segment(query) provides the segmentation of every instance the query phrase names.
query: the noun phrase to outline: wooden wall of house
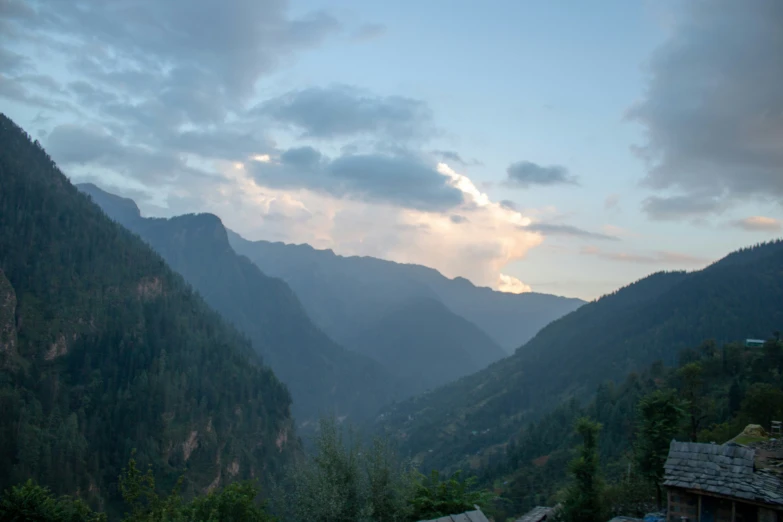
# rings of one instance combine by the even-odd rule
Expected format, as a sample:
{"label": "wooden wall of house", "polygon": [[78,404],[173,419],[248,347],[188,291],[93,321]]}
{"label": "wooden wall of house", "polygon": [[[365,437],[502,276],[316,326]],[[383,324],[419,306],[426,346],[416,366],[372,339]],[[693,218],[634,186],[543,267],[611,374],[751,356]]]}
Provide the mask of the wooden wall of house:
{"label": "wooden wall of house", "polygon": [[668,513],[667,522],[682,522],[682,517],[686,517],[690,522],[698,522],[698,496],[676,488],[670,488],[668,495]]}

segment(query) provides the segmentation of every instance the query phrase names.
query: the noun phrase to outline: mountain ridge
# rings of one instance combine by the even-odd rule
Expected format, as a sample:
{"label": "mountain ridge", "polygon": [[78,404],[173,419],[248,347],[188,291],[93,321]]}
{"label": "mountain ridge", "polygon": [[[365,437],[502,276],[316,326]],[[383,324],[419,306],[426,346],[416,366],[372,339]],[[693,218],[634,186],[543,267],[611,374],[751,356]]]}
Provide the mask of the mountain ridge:
{"label": "mountain ridge", "polygon": [[[657,272],[602,297],[549,324],[511,356],[495,363],[483,370],[426,394],[399,403],[385,412],[378,428],[402,436],[406,450],[437,467],[460,461],[477,450],[502,443],[525,423],[536,418],[565,399],[588,397],[601,382],[621,378],[658,360],[671,365],[680,351],[697,345],[709,337],[720,343],[755,337],[764,338],[783,324],[783,311],[779,305],[783,300],[783,241],[775,241],[736,251],[703,269],[691,272]],[[466,435],[475,431],[482,434],[477,437]]]}
{"label": "mountain ridge", "polygon": [[[499,292],[486,287],[478,287],[465,278],[448,279],[435,269],[421,265],[399,263],[366,256],[342,256],[330,250],[318,250],[309,245],[292,245],[280,242],[250,241],[229,229],[229,240],[236,251],[248,257],[266,273],[283,279],[292,287],[315,322],[338,342],[345,343],[362,330],[356,325],[369,325],[412,297],[431,297],[439,299],[454,313],[476,325],[509,353],[529,339],[543,326],[584,304],[582,300],[537,293],[514,294]],[[367,297],[367,288],[372,288],[373,299]]]}
{"label": "mountain ridge", "polygon": [[80,189],[90,194],[110,217],[123,219],[122,224],[139,235],[204,296],[205,300],[251,339],[258,353],[290,388],[294,399],[293,410],[300,423],[312,422],[322,415],[332,414],[364,418],[372,415],[384,404],[395,398],[393,378],[375,361],[347,350],[333,342],[313,324],[295,294],[283,280],[266,275],[246,257],[236,254],[229,243],[227,231],[219,217],[211,213],[187,214],[170,218],[142,218],[139,213],[126,213],[129,200],[106,192],[94,185],[79,185]]}
{"label": "mountain ridge", "polygon": [[163,259],[135,235],[106,217],[103,211],[70,183],[43,149],[5,115],[0,115],[0,338],[0,469],[0,490],[31,477],[59,494],[81,492],[82,498],[99,507],[117,506],[117,475],[134,452],[140,465],[151,469],[159,485],[170,489],[182,474],[184,493],[201,492],[235,480],[257,478],[268,484],[301,449],[290,414],[290,394],[273,372],[261,364],[247,339],[219,317]]}

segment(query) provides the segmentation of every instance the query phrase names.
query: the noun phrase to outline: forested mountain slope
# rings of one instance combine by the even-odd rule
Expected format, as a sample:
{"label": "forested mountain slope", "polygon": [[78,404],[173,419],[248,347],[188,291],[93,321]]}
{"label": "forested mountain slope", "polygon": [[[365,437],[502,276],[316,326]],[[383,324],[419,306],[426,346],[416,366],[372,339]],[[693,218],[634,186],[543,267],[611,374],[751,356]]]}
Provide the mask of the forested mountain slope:
{"label": "forested mountain slope", "polygon": [[108,215],[139,235],[197,290],[209,304],[248,336],[264,360],[291,390],[294,414],[299,422],[313,421],[322,415],[332,414],[363,418],[374,414],[398,393],[392,378],[377,362],[339,346],[314,325],[287,284],[279,279],[266,276],[248,259],[235,253],[228,242],[226,230],[218,217],[210,214],[186,215],[169,219],[142,218],[134,201],[110,194],[93,185],[85,184],[77,186],[94,199]]}
{"label": "forested mountain slope", "polygon": [[99,505],[111,504],[118,496],[117,477],[135,447],[140,466],[151,465],[161,488],[170,490],[179,474],[185,473],[184,491],[201,491],[236,479],[274,476],[299,447],[291,422],[289,393],[268,368],[261,366],[249,342],[215,313],[140,239],[109,219],[60,172],[47,154],[8,118],[0,114],[0,471],[0,490],[30,477],[60,493],[77,493]]}
{"label": "forested mountain slope", "polygon": [[702,270],[689,273],[657,273],[593,302],[550,324],[512,356],[496,363],[484,370],[422,396],[400,403],[386,413],[381,427],[404,436],[406,449],[414,454],[426,455],[428,463],[437,466],[449,465],[493,444],[504,442],[522,423],[535,418],[569,396],[586,397],[602,381],[620,378],[657,360],[672,364],[680,350],[710,338],[723,342],[754,337],[766,337],[783,323],[783,242],[777,241],[738,251]]}
{"label": "forested mountain slope", "polygon": [[380,362],[390,371],[401,378],[406,391],[412,394],[431,389],[483,368],[507,354],[484,332],[468,321],[452,312],[436,299],[421,298],[407,301],[347,343],[347,346]]}
{"label": "forested mountain slope", "polygon": [[[709,340],[679,353],[677,365],[669,366],[655,363],[643,371],[629,374],[621,384],[605,383],[598,386],[593,400],[583,406],[573,400],[566,401],[538,421],[527,425],[512,437],[506,446],[480,456],[476,472],[486,485],[501,490],[494,515],[502,521],[508,515],[523,513],[537,505],[553,505],[555,492],[567,485],[568,463],[574,458],[579,441],[572,430],[578,417],[586,416],[601,423],[599,451],[603,475],[610,485],[607,499],[615,515],[642,516],[650,509],[649,498],[655,499],[655,487],[645,477],[651,470],[645,468],[641,449],[649,450],[649,445],[640,444],[645,435],[644,417],[639,406],[645,396],[678,403],[681,414],[671,428],[671,437],[677,440],[722,444],[740,434],[747,424],[759,424],[769,430],[771,420],[783,417],[783,342],[772,338],[762,347],[747,348],[740,343],[730,343],[720,346]],[[657,431],[662,429],[662,422],[647,426]],[[664,439],[662,451],[668,451],[668,440]],[[648,504],[644,510],[645,490]]]}
{"label": "forested mountain slope", "polygon": [[251,259],[265,274],[284,279],[299,297],[310,316],[325,332],[340,343],[345,344],[388,314],[395,311],[409,300],[427,298],[440,300],[448,309],[478,326],[509,354],[547,324],[585,304],[581,300],[536,293],[512,294],[475,286],[464,278],[448,279],[436,270],[418,265],[402,264],[369,257],[347,257],[336,255],[330,250],[317,250],[308,245],[294,245],[261,241],[249,241],[229,231],[229,239],[235,250]]}

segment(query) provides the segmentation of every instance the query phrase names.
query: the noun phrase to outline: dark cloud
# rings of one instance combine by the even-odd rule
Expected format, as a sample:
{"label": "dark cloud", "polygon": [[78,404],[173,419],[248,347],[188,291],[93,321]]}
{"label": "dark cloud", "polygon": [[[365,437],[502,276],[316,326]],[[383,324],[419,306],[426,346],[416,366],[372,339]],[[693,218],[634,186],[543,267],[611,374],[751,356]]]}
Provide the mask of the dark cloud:
{"label": "dark cloud", "polygon": [[0,73],[5,73],[5,74],[18,72],[28,67],[29,60],[22,55],[10,50],[0,47]]}
{"label": "dark cloud", "polygon": [[268,154],[274,151],[274,145],[266,138],[250,132],[240,132],[230,129],[224,129],[218,130],[211,129],[176,132],[163,136],[161,144],[165,145],[166,149],[197,155],[206,158],[214,158],[226,160],[243,162],[256,155]]}
{"label": "dark cloud", "polygon": [[460,164],[464,166],[470,166],[481,165],[482,163],[476,159],[468,160],[463,159],[460,154],[454,151],[446,150],[435,150],[431,152],[440,157],[445,161],[449,161],[451,162]]}
{"label": "dark cloud", "polygon": [[519,227],[520,229],[530,231],[539,232],[546,235],[559,236],[565,236],[590,239],[617,241],[620,239],[618,237],[596,232],[593,232],[570,225],[545,223],[534,223],[524,227]]}
{"label": "dark cloud", "polygon": [[455,214],[450,216],[450,221],[455,224],[460,224],[468,222],[469,220],[467,217]]}
{"label": "dark cloud", "polygon": [[322,154],[314,148],[307,146],[304,147],[294,148],[286,150],[281,156],[281,163],[298,168],[313,168],[322,160]]}
{"label": "dark cloud", "polygon": [[216,0],[136,0],[132,2],[105,2],[101,0],[88,0],[78,3],[44,0],[29,4],[6,0],[0,10],[0,25],[12,32],[17,40],[33,43],[52,57],[58,57],[78,80],[69,86],[80,102],[98,111],[104,125],[116,120],[147,143],[154,143],[160,132],[170,133],[183,126],[224,124],[227,115],[241,113],[249,99],[254,95],[256,82],[295,52],[317,44],[340,26],[335,19],[325,13],[314,13],[298,18],[289,17],[286,0],[238,0],[227,3]]}
{"label": "dark cloud", "polygon": [[501,207],[502,207],[509,210],[515,211],[518,209],[517,204],[510,200],[501,200],[499,203]]}
{"label": "dark cloud", "polygon": [[48,96],[36,93],[34,89],[30,89],[23,80],[16,77],[11,77],[0,74],[0,97],[24,104],[31,107],[54,110],[59,112],[68,111],[76,111],[71,105],[64,101]]}
{"label": "dark cloud", "polygon": [[46,146],[47,150],[58,164],[65,166],[86,166],[108,168],[140,181],[148,183],[158,183],[177,180],[186,181],[190,179],[207,176],[202,172],[187,165],[178,155],[123,143],[116,137],[98,128],[90,128],[74,125],[61,125],[54,128],[48,136]]}
{"label": "dark cloud", "polygon": [[779,232],[782,227],[780,220],[762,216],[752,216],[747,218],[741,219],[731,222],[732,226],[748,231],[757,232]]}
{"label": "dark cloud", "polygon": [[706,259],[679,253],[666,251],[659,251],[644,253],[610,252],[599,249],[591,246],[581,248],[581,254],[595,256],[604,259],[614,261],[638,264],[649,264],[675,266],[702,265],[707,265],[710,261]]}
{"label": "dark cloud", "polygon": [[358,40],[365,41],[381,37],[386,33],[386,28],[384,25],[375,23],[369,23],[361,26],[354,32],[353,37]]}
{"label": "dark cloud", "polygon": [[209,76],[211,81],[232,96],[245,97],[250,94],[259,76],[272,70],[284,57],[297,50],[316,44],[339,26],[336,20],[325,13],[315,13],[294,20],[288,16],[288,2],[279,0],[239,0],[228,3],[217,0],[138,0],[128,3],[106,2],[102,0],[83,1],[77,9],[70,3],[57,0],[40,0],[32,17],[29,12],[21,19],[34,28],[69,36],[107,57],[100,66],[112,65],[106,73],[141,72],[147,78],[162,76],[172,65],[197,68]]}
{"label": "dark cloud", "polygon": [[81,80],[69,83],[67,88],[75,95],[78,102],[85,106],[92,107],[116,104],[118,100],[117,95],[109,91],[97,88],[88,82]]}
{"label": "dark cloud", "polygon": [[511,187],[527,188],[533,186],[544,186],[568,184],[577,184],[576,178],[570,174],[565,167],[557,165],[547,166],[543,166],[527,161],[520,161],[510,165],[507,169],[507,177],[504,184]]}
{"label": "dark cloud", "polygon": [[664,197],[652,196],[645,199],[642,206],[643,210],[650,219],[662,221],[669,220],[673,221],[682,219],[697,220],[707,214],[722,212],[726,207],[726,201],[711,195],[700,193],[698,194]]}
{"label": "dark cloud", "polygon": [[[751,198],[783,200],[783,39],[783,3],[778,0],[693,0],[682,3],[683,9],[669,38],[651,59],[649,83],[643,99],[629,110],[628,117],[642,125],[646,132],[646,143],[636,151],[650,165],[644,183],[652,189],[667,189],[677,191],[685,198],[695,195],[702,202],[698,205],[679,206],[684,200],[673,198],[648,200],[644,207],[654,215],[663,207],[688,211],[663,214],[673,218],[718,212],[736,200]],[[705,199],[703,193],[713,197],[712,201]]]}
{"label": "dark cloud", "polygon": [[336,197],[388,203],[397,206],[419,210],[444,211],[460,205],[463,201],[463,195],[460,190],[450,185],[448,178],[414,156],[392,156],[377,154],[355,155],[344,155],[332,160],[322,157],[318,151],[309,147],[290,149],[281,155],[279,164],[271,162],[251,162],[247,167],[259,184],[273,188],[303,188],[329,194]]}
{"label": "dark cloud", "polygon": [[431,113],[427,105],[422,101],[399,96],[380,97],[354,87],[342,85],[336,85],[325,88],[311,88],[291,92],[279,97],[269,100],[256,109],[257,114],[265,115],[277,122],[300,130],[303,137],[323,139],[354,136],[364,134],[372,134],[394,139],[407,139],[425,136],[430,132]]}

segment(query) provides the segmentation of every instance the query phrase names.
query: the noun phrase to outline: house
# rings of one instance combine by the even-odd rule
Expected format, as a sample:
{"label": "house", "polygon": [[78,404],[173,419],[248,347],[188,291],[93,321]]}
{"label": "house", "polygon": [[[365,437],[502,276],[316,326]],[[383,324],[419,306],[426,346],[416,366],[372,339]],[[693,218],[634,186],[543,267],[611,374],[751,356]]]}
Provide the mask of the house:
{"label": "house", "polygon": [[442,517],[428,521],[418,521],[421,522],[490,522],[482,512],[478,506],[474,506],[475,510],[465,512],[460,514],[456,514]]}
{"label": "house", "polygon": [[667,522],[783,522],[783,468],[770,457],[778,454],[776,450],[763,450],[731,443],[721,445],[672,441],[665,465],[664,485],[667,490],[668,509]]}
{"label": "house", "polygon": [[514,522],[542,522],[546,521],[549,516],[550,518],[554,508],[541,506],[537,506],[524,515],[520,518]]}

